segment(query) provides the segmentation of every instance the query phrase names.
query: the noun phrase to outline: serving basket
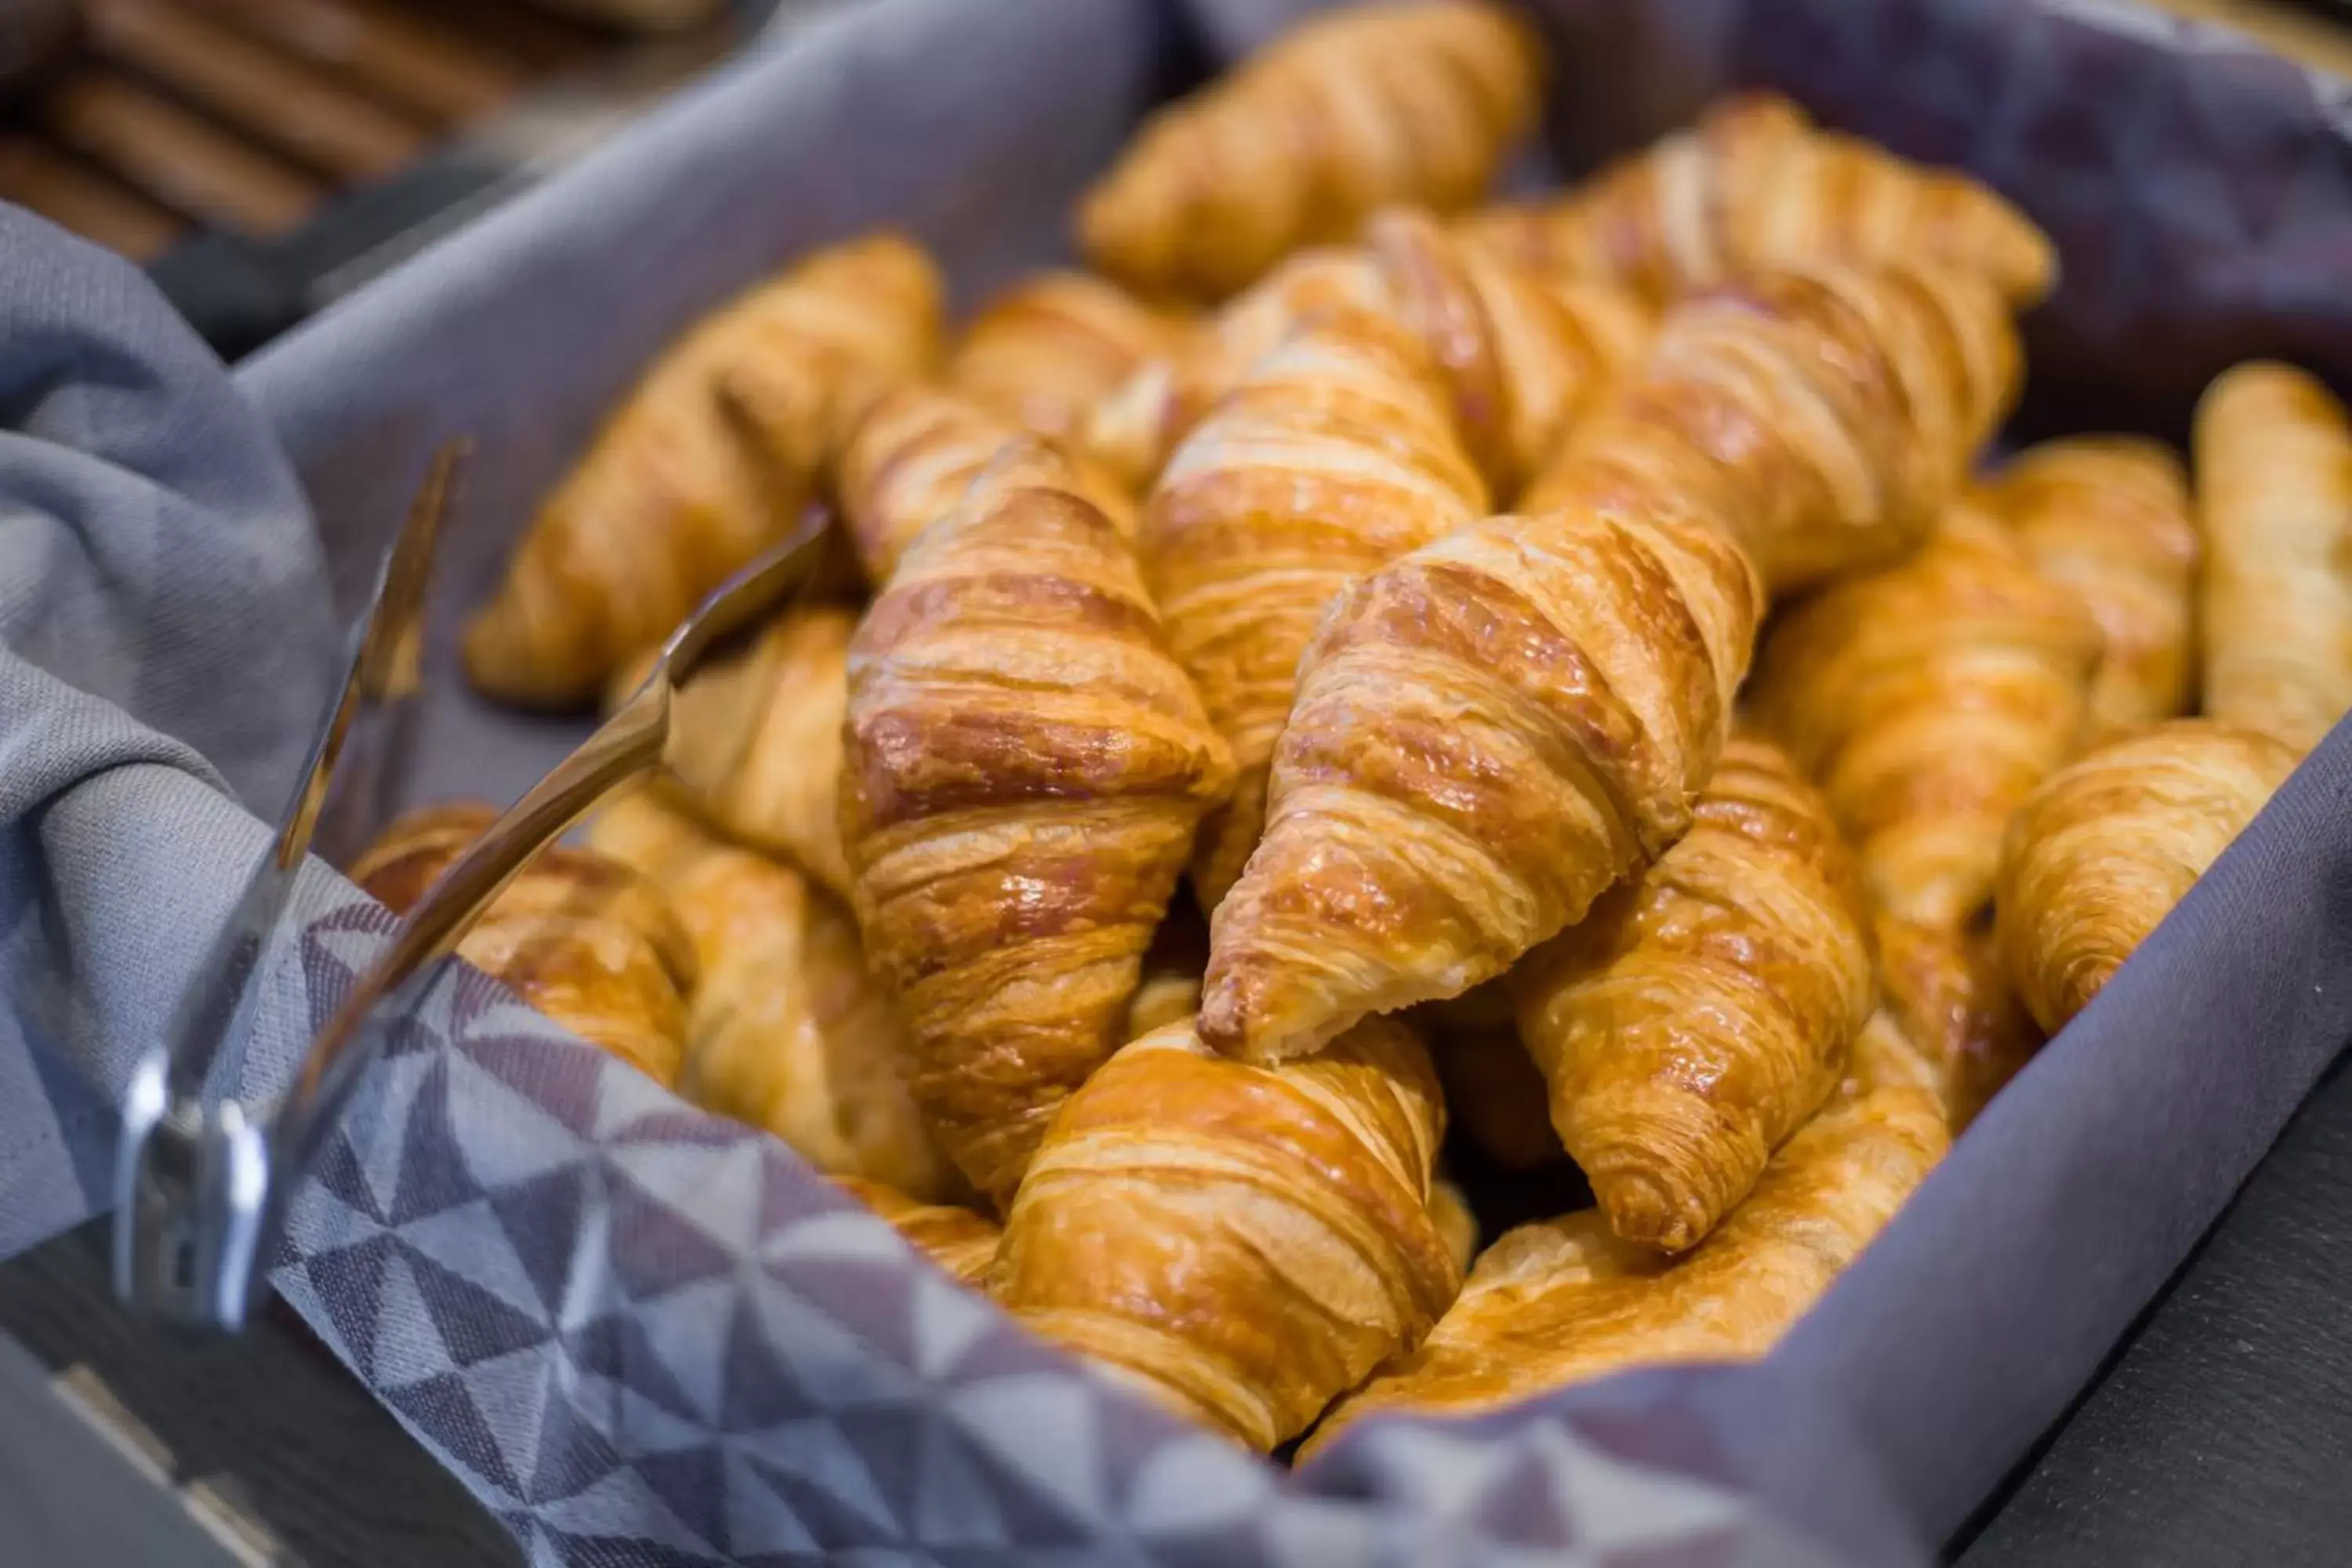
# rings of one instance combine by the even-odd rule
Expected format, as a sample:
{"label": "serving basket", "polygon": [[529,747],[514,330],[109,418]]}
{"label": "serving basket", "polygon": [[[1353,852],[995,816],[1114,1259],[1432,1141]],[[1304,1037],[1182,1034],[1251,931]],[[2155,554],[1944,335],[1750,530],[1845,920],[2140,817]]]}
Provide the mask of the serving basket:
{"label": "serving basket", "polygon": [[[1269,1563],[1590,1562],[1916,1560],[1951,1532],[2065,1405],[2206,1228],[2352,1029],[2352,742],[2340,734],[2316,752],[2113,984],[1988,1110],[1879,1239],[1763,1363],[1633,1373],[1470,1421],[1376,1420],[1297,1472],[1261,1462],[1159,1410],[953,1285],[772,1138],[692,1109],[467,972],[404,1026],[296,1200],[275,1287],[377,1397],[523,1542],[534,1564],[851,1562]],[[805,20],[548,183],[402,267],[238,368],[310,494],[339,609],[354,606],[427,454],[453,435],[477,443],[471,479],[446,531],[423,709],[388,804],[520,794],[583,731],[494,709],[467,692],[453,642],[545,490],[638,371],[694,317],[796,253],[881,224],[907,228],[942,258],[961,303],[1063,252],[1068,208],[1160,95],[1318,6],[1297,0],[877,0]],[[1546,156],[1566,175],[1673,127],[1726,87],[1766,84],[1912,158],[1968,167],[2021,204],[2058,241],[2064,285],[2028,322],[2032,382],[2020,428],[2181,430],[2202,383],[2235,358],[2276,353],[2352,385],[2352,92],[2210,27],[2086,0],[1540,1],[1557,56]],[[390,928],[386,912],[322,869],[271,967],[274,1000],[242,1070],[267,1087]],[[228,864],[263,832],[223,795],[182,798],[174,833]],[[35,1228],[79,1217],[65,1195]],[[100,1052],[92,1095],[120,1087]]]}

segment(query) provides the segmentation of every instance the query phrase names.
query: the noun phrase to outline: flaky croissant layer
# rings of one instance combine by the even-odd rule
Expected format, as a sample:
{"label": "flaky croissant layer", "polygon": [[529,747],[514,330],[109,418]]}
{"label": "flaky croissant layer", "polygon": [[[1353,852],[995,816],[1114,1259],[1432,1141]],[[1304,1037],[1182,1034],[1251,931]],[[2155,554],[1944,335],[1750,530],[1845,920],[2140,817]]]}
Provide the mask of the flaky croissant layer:
{"label": "flaky croissant layer", "polygon": [[1170,1025],[1127,1046],[1067,1101],[1037,1154],[1010,1213],[991,1284],[995,1300],[1024,1325],[1115,1370],[1157,1399],[1249,1447],[1265,1452],[1297,1434],[1384,1358],[1418,1342],[1451,1301],[1461,1278],[1452,1246],[1431,1209],[1432,1171],[1443,1128],[1443,1106],[1427,1057],[1409,1029],[1375,1019],[1310,1060],[1258,1068],[1207,1050],[1188,1023]]}
{"label": "flaky croissant layer", "polygon": [[1674,1260],[1614,1237],[1598,1210],[1510,1230],[1482,1253],[1455,1303],[1418,1349],[1399,1356],[1329,1414],[1301,1457],[1308,1458],[1363,1417],[1387,1412],[1473,1415],[1633,1366],[1757,1358],[1767,1352],[1885,1225],[1949,1146],[1941,1110],[1931,1092],[1912,1083],[1883,1082],[1861,1087],[1816,1116],[1777,1153],[1751,1194],[1696,1250]]}
{"label": "flaky croissant layer", "polygon": [[[696,948],[662,889],[630,867],[591,850],[559,845],[545,850],[515,878],[471,927],[457,952],[547,1016],[667,1086],[677,1082],[689,1034],[685,996],[697,982]],[[496,820],[497,812],[486,804],[464,802],[425,807],[395,819],[350,868],[352,879],[399,914],[405,914],[440,875]]]}
{"label": "flaky croissant layer", "polygon": [[662,789],[644,787],[609,803],[589,825],[589,847],[643,872],[666,892],[692,940],[699,973],[688,995],[688,1047],[677,1089],[698,1105],[772,1132],[826,1173],[871,1179],[926,1200],[959,1190],[952,1168],[930,1139],[902,1081],[903,1033],[887,993],[868,970],[851,913],[788,865],[709,836]]}
{"label": "flaky croissant layer", "polygon": [[2301,752],[2316,745],[2352,706],[2352,419],[2318,380],[2294,367],[2258,362],[2239,365],[2215,380],[2198,405],[2194,433],[2199,510],[2207,544],[2200,589],[2204,641],[2203,711],[2216,720],[2264,731]]}
{"label": "flaky croissant layer", "polygon": [[508,701],[558,708],[590,702],[625,662],[667,635],[707,593],[797,523],[842,429],[885,383],[918,373],[936,356],[940,332],[941,283],[929,258],[907,240],[883,234],[819,253],[709,317],[664,356],[601,430],[572,474],[548,498],[525,535],[494,598],[467,626],[463,651],[469,678],[478,689]]}
{"label": "flaky croissant layer", "polygon": [[1320,317],[1257,364],[1181,447],[1147,503],[1142,545],[1146,574],[1177,657],[1197,687],[1209,717],[1233,748],[1240,775],[1234,796],[1206,825],[1194,861],[1194,881],[1204,907],[1213,908],[1239,873],[1259,835],[1274,744],[1293,705],[1299,658],[1327,605],[1349,581],[1484,514],[1486,490],[1452,431],[1442,384],[1415,337],[1383,315],[1351,310]]}
{"label": "flaky croissant layer", "polygon": [[1299,26],[1208,89],[1155,115],[1109,173],[1084,198],[1078,218],[1079,243],[1096,267],[1145,293],[1223,298],[1244,288],[1298,247],[1349,237],[1365,216],[1384,205],[1410,201],[1444,211],[1469,204],[1486,190],[1507,153],[1534,125],[1541,67],[1539,45],[1513,10],[1487,0],[1409,1],[1345,6]]}
{"label": "flaky croissant layer", "polygon": [[1899,566],[1840,583],[1780,618],[1762,651],[1749,699],[1760,726],[1782,740],[1822,788],[1858,854],[1875,903],[1894,916],[1955,930],[1990,898],[2004,826],[2035,785],[2075,752],[2084,730],[2088,683],[2101,652],[2100,632],[2077,595],[2034,572],[2007,532],[1971,509],[1956,509],[1935,541]]}
{"label": "flaky croissant layer", "polygon": [[2276,737],[2206,718],[2162,724],[2101,747],[2053,776],[2027,801],[2008,827],[1995,910],[2001,952],[2021,994],[2040,1026],[2053,1035],[2091,1001],[2293,772],[2298,754]]}
{"label": "flaky croissant layer", "polygon": [[2130,437],[2090,437],[2051,441],[2031,448],[2002,468],[1985,494],[1986,504],[2017,536],[2035,571],[2077,594],[2102,633],[2103,653],[2090,689],[2086,745],[2183,713],[2189,707],[2194,675],[2193,592],[2200,549],[2182,464],[2161,445]]}
{"label": "flaky croissant layer", "polygon": [[911,1038],[908,1085],[941,1144],[984,1194],[1006,1203],[1055,1110],[1118,1045],[1140,958],[1165,910],[1200,819],[1232,786],[1232,759],[1168,647],[1131,552],[1108,518],[1066,485],[985,486],[917,537],[852,642],[842,790],[843,828],[857,910],[871,957],[896,988]]}
{"label": "flaky croissant layer", "polygon": [[1469,220],[1469,232],[1483,244],[1535,267],[1624,282],[1662,301],[1715,286],[1745,270],[1794,261],[1919,259],[1982,276],[2018,307],[2038,303],[2056,281],[2057,256],[2048,237],[1999,194],[1961,174],[1922,168],[1862,140],[1817,130],[1796,103],[1774,92],[1735,93],[1709,110],[1696,126],[1611,165],[1565,197],[1493,209]]}
{"label": "flaky croissant layer", "polygon": [[1824,804],[1776,746],[1735,739],[1697,803],[1692,829],[1638,879],[1612,891],[1580,922],[1535,952],[1516,972],[1521,1037],[1549,1084],[1552,1122],[1584,1171],[1614,1235],[1643,1246],[1677,1252],[1696,1245],[1752,1186],[1771,1152],[1811,1116],[1839,1082],[1850,1041],[1871,1014],[1876,987],[1861,880]]}

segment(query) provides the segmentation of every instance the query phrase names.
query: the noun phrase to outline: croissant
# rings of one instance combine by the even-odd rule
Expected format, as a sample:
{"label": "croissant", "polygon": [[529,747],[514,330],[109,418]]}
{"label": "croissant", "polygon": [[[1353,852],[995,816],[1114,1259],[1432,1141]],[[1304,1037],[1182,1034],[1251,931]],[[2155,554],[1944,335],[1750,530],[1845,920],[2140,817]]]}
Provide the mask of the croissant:
{"label": "croissant", "polygon": [[1390,305],[1384,285],[1370,257],[1359,247],[1315,247],[1297,253],[1218,310],[1178,349],[1143,363],[1104,396],[1084,419],[1078,447],[1133,493],[1148,489],[1183,436],[1261,359],[1280,346],[1305,322],[1335,309],[1382,311]]}
{"label": "croissant", "polygon": [[1654,323],[1649,310],[1631,293],[1607,284],[1539,281],[1535,275],[1461,242],[1425,212],[1398,208],[1375,216],[1365,236],[1391,310],[1425,345],[1445,383],[1458,430],[1496,495],[1516,496],[1571,428],[1610,392],[1649,342]]}
{"label": "croissant", "polygon": [[1538,269],[1619,281],[1662,303],[1759,267],[1825,259],[1874,263],[1907,258],[1980,274],[2019,308],[2041,301],[2057,280],[2056,249],[2030,219],[1993,191],[1964,174],[1922,168],[1867,142],[1815,129],[1799,106],[1775,92],[1748,92],[1728,96],[1691,128],[1605,168],[1588,184],[1559,199],[1490,208],[1465,225],[1480,244]]}
{"label": "croissant", "polygon": [[1422,342],[1438,369],[1457,430],[1496,495],[1514,495],[1570,429],[1599,403],[1646,345],[1654,324],[1648,310],[1629,292],[1605,284],[1545,280],[1464,244],[1424,212],[1398,207],[1373,217],[1361,249],[1309,251],[1293,258],[1225,308],[1186,353],[1145,367],[1097,409],[1088,427],[1087,447],[1113,470],[1143,483],[1158,473],[1176,443],[1257,363],[1311,320],[1350,309],[1391,314]]}
{"label": "croissant", "polygon": [[678,690],[673,703],[665,763],[695,812],[731,838],[782,857],[835,894],[846,898],[850,877],[840,837],[837,799],[846,692],[847,650],[857,617],[845,607],[814,605],[790,607],[744,647],[714,658]]}
{"label": "croissant", "polygon": [[1880,915],[1874,924],[1885,1023],[1899,1032],[1923,1066],[1919,1080],[1932,1089],[1945,1106],[1952,1132],[1958,1136],[2038,1050],[2045,1037],[2025,1012],[2004,969],[1990,928],[1951,929]]}
{"label": "croissant", "polygon": [[2099,631],[2076,595],[2034,573],[2010,535],[1963,506],[1929,546],[1899,567],[1838,584],[1788,613],[1765,645],[1749,697],[1758,723],[1782,741],[1822,789],[1859,856],[1876,906],[1895,915],[1940,928],[1958,927],[1990,898],[2006,823],[2034,786],[2074,754],[2084,727],[2087,683],[2100,653]]}
{"label": "croissant", "polygon": [[795,523],[810,500],[835,430],[884,379],[918,372],[938,350],[941,285],[928,258],[905,239],[881,235],[822,252],[706,319],[655,365],[535,517],[494,598],[466,627],[463,653],[470,679],[490,696],[534,706],[562,707],[592,700],[623,663],[669,632],[709,590]]}
{"label": "croissant", "polygon": [[1027,1328],[1102,1363],[1179,1411],[1262,1452],[1295,1436],[1385,1357],[1417,1342],[1453,1300],[1461,1274],[1431,1206],[1433,1168],[1444,1112],[1425,1052],[1403,1025],[1376,1019],[1309,1060],[1261,1068],[1218,1057],[1181,1023],[1129,1044],[1069,1100],[1040,1149],[1008,1216],[992,1285],[996,1301]]}
{"label": "croissant", "polygon": [[[457,952],[545,1016],[667,1087],[677,1080],[688,1035],[685,994],[696,982],[695,947],[662,890],[635,870],[592,851],[557,845],[541,853],[498,897],[460,942]],[[489,826],[498,815],[485,804],[450,803],[413,811],[394,821],[351,867],[350,879],[396,913],[405,915],[447,867]]]}
{"label": "croissant", "polygon": [[1566,1159],[1566,1152],[1549,1117],[1547,1086],[1514,1025],[1507,1021],[1499,1026],[1446,1028],[1433,1032],[1432,1052],[1444,1093],[1450,1121],[1493,1163],[1511,1171],[1528,1171]]}
{"label": "croissant", "polygon": [[2176,721],[2106,744],[2051,777],[2028,800],[2010,826],[2000,863],[1996,920],[2001,955],[2025,1005],[2042,1027],[2053,1035],[2084,1008],[2284,782],[2299,758],[2293,746],[2265,732],[2208,719]]}
{"label": "croissant", "polygon": [[1141,542],[1145,573],[1177,658],[1192,679],[1211,721],[1231,746],[1240,774],[1231,800],[1204,827],[1192,862],[1202,906],[1211,909],[1240,873],[1262,826],[1266,771],[1293,699],[1298,660],[1326,605],[1353,578],[1484,514],[1486,489],[1452,432],[1435,374],[1417,341],[1387,317],[1356,311],[1321,317],[1258,364],[1181,447],[1148,501]]}
{"label": "croissant", "polygon": [[928,1135],[900,1078],[905,1041],[887,996],[869,973],[851,916],[790,868],[753,851],[719,844],[651,790],[638,790],[610,803],[590,825],[589,847],[645,874],[667,892],[693,942],[699,977],[689,996],[681,1093],[706,1108],[772,1132],[824,1172],[868,1177],[925,1200],[953,1191],[952,1169]]}
{"label": "croissant", "polygon": [[1756,1359],[1765,1354],[1887,1223],[1949,1146],[1940,1109],[1926,1089],[1897,1081],[1843,1096],[1800,1130],[1775,1155],[1751,1194],[1696,1248],[1674,1259],[1614,1236],[1601,1211],[1589,1210],[1511,1229],[1482,1253],[1455,1302],[1419,1348],[1396,1358],[1328,1415],[1299,1457],[1304,1461],[1359,1420],[1387,1410],[1466,1416],[1638,1365]]}
{"label": "croissant", "polygon": [[[1552,510],[1463,528],[1356,582],[1328,610],[1299,665],[1297,699],[1272,762],[1265,834],[1241,878],[1216,909],[1200,1028],[1214,1046],[1260,1060],[1310,1051],[1362,1015],[1462,993],[1580,918],[1605,888],[1656,858],[1689,826],[1693,798],[1715,768],[1763,604],[1751,549],[1783,565],[1832,559],[1809,535],[1912,537],[1911,510],[1940,500],[1999,399],[1979,373],[2015,349],[1990,294],[1908,274],[1831,268],[1759,275],[1735,295],[1693,302],[1670,317],[1643,373],[1569,444],[1582,459],[1551,489]],[[1971,331],[2005,346],[1977,358],[1952,348]]]}
{"label": "croissant", "polygon": [[1752,1188],[1771,1152],[1812,1115],[1840,1082],[1849,1044],[1872,1013],[1876,984],[1861,880],[1824,804],[1776,746],[1735,738],[1697,802],[1692,828],[1636,880],[1613,889],[1578,924],[1537,951],[1517,970],[1521,1037],[1548,1085],[1551,1120],[1619,1237],[1675,1253],[1696,1245]]}
{"label": "croissant", "polygon": [[1117,1047],[1141,957],[1174,888],[1200,817],[1232,786],[1232,760],[1167,646],[1129,550],[1102,512],[1067,488],[990,486],[920,533],[851,644],[841,816],[859,918],[873,961],[896,987],[911,1037],[909,1087],[941,1144],[982,1193],[1007,1201],[1045,1126],[1066,1096]]}
{"label": "croissant", "polygon": [[1145,305],[1109,282],[1074,271],[1053,271],[1037,275],[994,298],[972,321],[944,370],[946,384],[990,411],[1066,448],[1079,437],[1091,409],[1146,364],[1181,353],[1194,333],[1188,318]]}
{"label": "croissant", "polygon": [[2342,407],[2315,378],[2285,365],[2256,363],[2238,365],[2216,380],[2198,405],[2193,434],[2199,507],[2207,547],[2200,592],[2204,640],[2203,710],[2211,718],[2263,731],[2304,752],[2317,744],[2352,704],[2352,547],[2347,547],[2347,520],[2352,520],[2352,431]]}
{"label": "croissant", "polygon": [[1443,211],[1462,207],[1484,193],[1507,153],[1535,125],[1540,88],[1540,46],[1511,9],[1487,0],[1451,0],[1444,4],[1360,4],[1303,25],[1212,86],[1153,117],[1113,169],[1084,196],[1077,223],[1081,247],[1094,266],[1146,295],[1191,294],[1219,300],[1241,289],[1297,247],[1348,237],[1379,206],[1412,202]]}
{"label": "croissant", "polygon": [[2089,437],[2051,441],[2030,449],[2003,468],[1983,496],[1990,510],[2014,531],[2035,571],[2078,594],[2103,635],[2104,655],[2089,689],[2087,744],[2184,712],[2189,705],[2192,666],[2191,597],[2199,548],[2185,473],[2178,458],[2158,443],[2127,437]]}
{"label": "croissant", "polygon": [[894,1226],[909,1245],[960,1283],[978,1289],[984,1285],[999,1246],[1000,1229],[992,1220],[967,1207],[927,1202],[877,1182],[847,1176],[835,1176],[835,1184]]}
{"label": "croissant", "polygon": [[1066,458],[1004,417],[951,391],[912,384],[894,390],[877,401],[845,442],[836,478],[837,498],[855,552],[870,583],[887,584],[898,560],[924,528],[961,503],[982,479],[996,489],[1037,483],[1071,488],[1103,512],[1123,537],[1132,539],[1137,530],[1134,504],[1121,486],[1081,459]]}
{"label": "croissant", "polygon": [[1903,559],[1926,540],[1948,500],[1960,489],[1969,460],[2014,401],[2022,361],[2014,331],[1997,297],[1977,279],[1889,262],[1865,270],[1830,265],[1762,272],[1675,308],[1628,394],[1602,416],[1585,422],[1517,501],[1521,512],[1550,511],[1608,467],[1639,488],[1685,487],[1748,548],[1777,599],[1832,576]]}

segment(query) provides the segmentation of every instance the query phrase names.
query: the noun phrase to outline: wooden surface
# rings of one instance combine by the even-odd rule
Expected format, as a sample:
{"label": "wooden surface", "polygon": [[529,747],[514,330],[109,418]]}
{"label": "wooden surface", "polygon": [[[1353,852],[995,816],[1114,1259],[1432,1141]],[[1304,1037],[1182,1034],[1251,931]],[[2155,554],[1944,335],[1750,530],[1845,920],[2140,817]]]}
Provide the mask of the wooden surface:
{"label": "wooden surface", "polygon": [[296,1563],[348,1568],[513,1568],[523,1560],[512,1539],[278,1308],[242,1338],[170,1340],[133,1323],[110,1300],[99,1232],[84,1230],[56,1240],[0,1268],[0,1563],[64,1568]]}

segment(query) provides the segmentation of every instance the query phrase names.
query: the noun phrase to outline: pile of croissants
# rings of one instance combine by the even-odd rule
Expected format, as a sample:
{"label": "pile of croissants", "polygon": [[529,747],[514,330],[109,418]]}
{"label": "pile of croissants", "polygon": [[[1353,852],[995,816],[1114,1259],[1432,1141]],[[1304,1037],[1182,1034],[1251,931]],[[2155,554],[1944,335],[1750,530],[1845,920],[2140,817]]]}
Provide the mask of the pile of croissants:
{"label": "pile of croissants", "polygon": [[[2197,411],[2194,473],[2154,442],[2091,436],[1986,458],[2022,374],[2013,320],[2054,285],[2050,243],[1993,191],[1819,127],[1784,99],[1745,94],[1560,196],[1493,205],[1486,192],[1538,117],[1544,61],[1523,20],[1489,0],[1405,0],[1328,12],[1149,123],[1077,214],[1089,268],[1021,281],[949,342],[934,264],[906,238],[875,235],[809,257],[706,319],[654,366],[540,512],[463,645],[474,684],[508,703],[566,709],[624,691],[649,646],[813,505],[837,519],[842,570],[682,693],[673,763],[519,880],[462,950],[550,1015],[703,1105],[777,1133],[1013,1316],[1234,1440],[1266,1451],[1383,1408],[1475,1411],[1630,1364],[1761,1355],[1872,1238],[1990,1097],[2095,994],[2352,701],[2352,427],[2313,379],[2272,363],[2229,371]],[[1580,1168],[1593,1205],[1476,1244],[1476,1222],[1437,1169],[1448,1113],[1492,1161]],[[402,908],[486,825],[485,809],[446,805],[395,824],[354,877]]]}

